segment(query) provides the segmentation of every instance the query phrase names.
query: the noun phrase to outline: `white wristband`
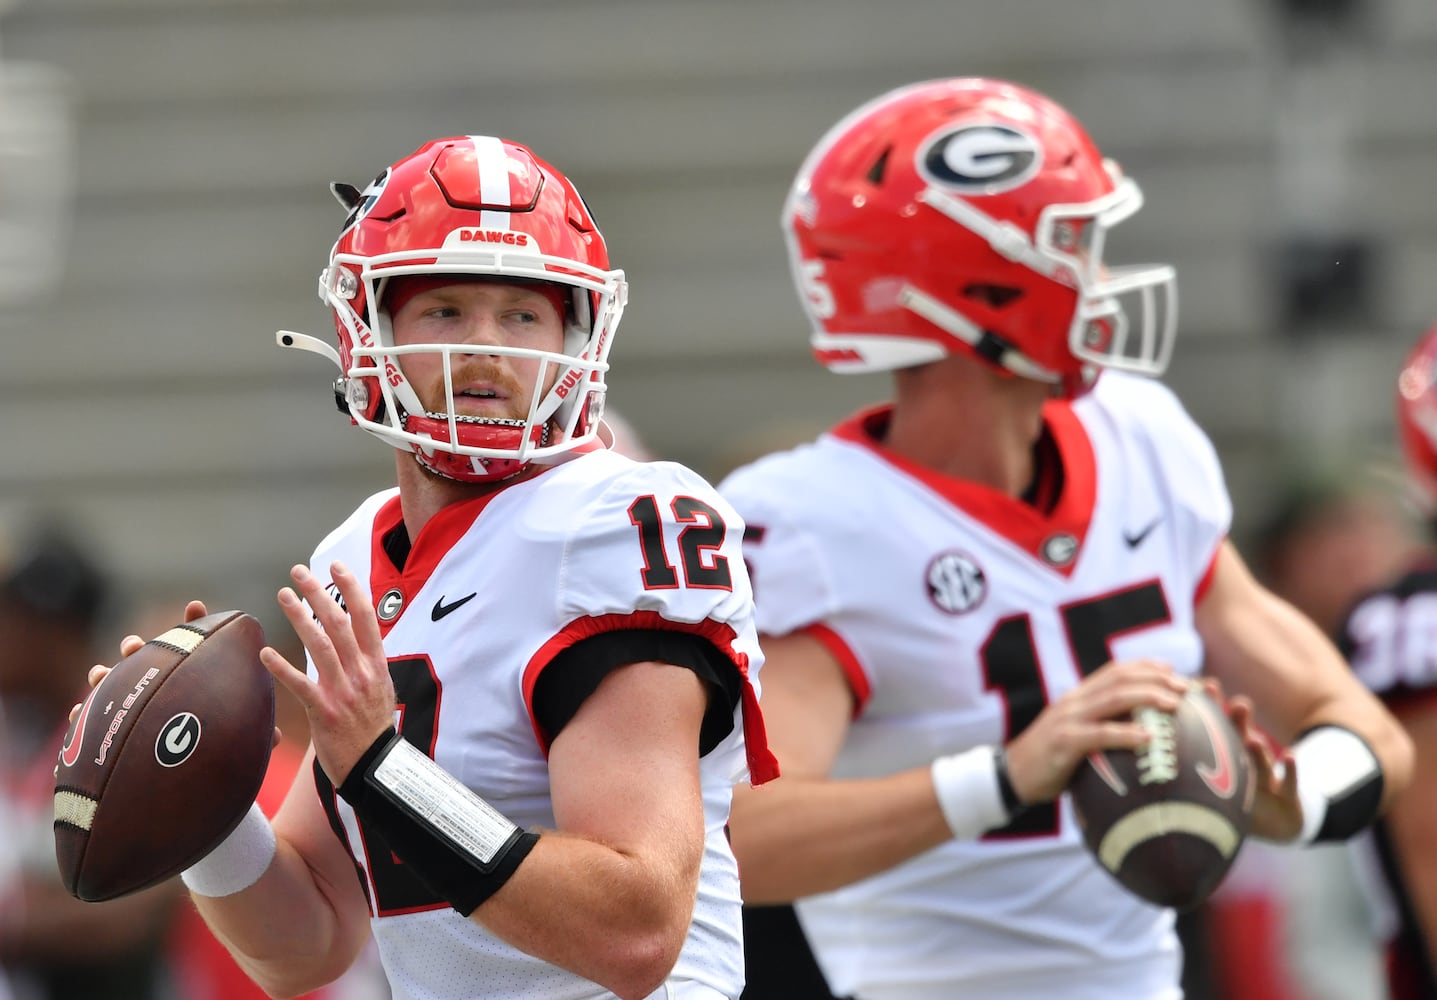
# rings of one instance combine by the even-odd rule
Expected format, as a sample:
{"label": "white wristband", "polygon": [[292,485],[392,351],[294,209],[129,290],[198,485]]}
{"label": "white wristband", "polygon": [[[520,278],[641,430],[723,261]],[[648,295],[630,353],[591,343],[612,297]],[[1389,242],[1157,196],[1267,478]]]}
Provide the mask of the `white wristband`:
{"label": "white wristband", "polygon": [[1298,763],[1298,772],[1297,793],[1302,812],[1302,828],[1295,839],[1294,843],[1305,846],[1314,843],[1318,832],[1321,828],[1326,816],[1328,798],[1317,786],[1315,781],[1303,778],[1311,764],[1305,765]]}
{"label": "white wristband", "polygon": [[1004,804],[998,780],[995,747],[984,745],[953,755],[938,758],[931,765],[931,774],[940,808],[954,837],[961,840],[975,839],[987,831],[1006,824],[1011,817]]}
{"label": "white wristband", "polygon": [[[1381,774],[1380,762],[1365,742],[1351,730],[1336,725],[1324,725],[1309,732],[1294,745],[1293,754],[1297,769],[1297,791],[1303,814],[1303,825],[1295,843],[1309,846],[1318,840],[1334,801],[1343,799],[1359,787],[1372,781]],[[1352,825],[1342,823],[1343,814],[1334,816],[1336,826]]]}
{"label": "white wristband", "polygon": [[256,883],[269,867],[276,853],[276,839],[269,820],[255,803],[231,834],[205,857],[181,873],[181,879],[192,893],[206,897],[224,897],[245,889]]}

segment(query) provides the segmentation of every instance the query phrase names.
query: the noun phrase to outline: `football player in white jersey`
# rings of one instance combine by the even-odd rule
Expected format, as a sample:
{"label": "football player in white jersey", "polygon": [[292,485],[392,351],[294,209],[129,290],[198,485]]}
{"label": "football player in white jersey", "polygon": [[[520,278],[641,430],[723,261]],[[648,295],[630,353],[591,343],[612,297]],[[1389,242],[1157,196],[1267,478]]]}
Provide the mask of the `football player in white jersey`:
{"label": "football player in white jersey", "polygon": [[[1341,627],[1339,642],[1357,676],[1389,705],[1415,742],[1416,758],[1413,784],[1358,846],[1374,877],[1365,885],[1381,918],[1378,925],[1386,948],[1388,989],[1392,1000],[1415,1000],[1437,996],[1437,558],[1430,552],[1399,577],[1356,603]],[[1397,380],[1397,421],[1407,471],[1414,497],[1430,522],[1437,513],[1437,326],[1424,335],[1405,360]]]}
{"label": "football player in white jersey", "polygon": [[278,602],[309,652],[307,673],[267,647],[264,664],[305,705],[312,731],[311,758],[271,825],[255,810],[226,842],[183,875],[202,914],[254,979],[275,995],[295,995],[340,976],[373,933],[395,998],[736,998],[743,984],[739,874],[724,832],[734,782],[773,776],[754,687],[761,662],[737,515],[700,476],[673,462],[637,462],[609,451],[600,435],[607,359],[627,290],[583,199],[564,175],[521,145],[490,136],[438,139],[385,170],[366,189],[333,186],[350,215],[319,282],[338,331],[338,352],[325,341],[281,330],[279,342],[329,356],[342,370],[335,394],[352,421],[396,449],[397,485],[364,501],[292,575]]}
{"label": "football player in white jersey", "polygon": [[[835,372],[893,371],[893,402],[860,412],[811,444],[748,464],[719,485],[747,524],[746,544],[766,658],[764,716],[785,776],[764,789],[737,789],[730,828],[749,903],[796,901],[798,914],[833,993],[868,1000],[1177,997],[1181,987],[1174,915],[1128,894],[1084,850],[1064,788],[1088,751],[1141,745],[1143,730],[1117,718],[1140,704],[1172,708],[1190,676],[1218,678],[1257,767],[1256,835],[1283,841],[1344,838],[1367,825],[1408,779],[1412,749],[1392,717],[1353,678],[1334,647],[1312,624],[1256,583],[1229,540],[1230,504],[1215,451],[1172,394],[1154,379],[1169,359],[1176,319],[1170,266],[1112,267],[1102,259],[1107,231],[1140,207],[1140,193],[1065,110],[1028,88],[981,78],[919,83],[879,97],[836,124],[802,165],[782,215],[796,284],[812,321],[815,356]],[[1269,752],[1257,720],[1281,743]]]}

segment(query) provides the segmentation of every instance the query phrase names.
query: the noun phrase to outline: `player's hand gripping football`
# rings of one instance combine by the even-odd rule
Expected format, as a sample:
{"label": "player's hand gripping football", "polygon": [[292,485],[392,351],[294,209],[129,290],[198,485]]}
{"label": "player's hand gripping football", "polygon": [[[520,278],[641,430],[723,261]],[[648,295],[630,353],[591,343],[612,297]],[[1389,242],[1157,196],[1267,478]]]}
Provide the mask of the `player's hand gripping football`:
{"label": "player's hand gripping football", "polygon": [[1224,710],[1241,736],[1253,768],[1253,780],[1256,791],[1252,823],[1252,836],[1279,843],[1291,842],[1302,831],[1303,813],[1298,794],[1296,764],[1290,749],[1276,749],[1276,744],[1256,722],[1254,705],[1247,697],[1239,695],[1226,699],[1219,681],[1204,677],[1204,686],[1207,692]]}
{"label": "player's hand gripping football", "polygon": [[[145,645],[147,640],[136,634],[129,634],[120,641],[120,661],[137,652]],[[191,622],[204,617],[209,613],[206,606],[202,601],[194,600],[187,603],[184,612],[183,622]],[[111,671],[112,665],[98,664],[91,668],[87,675],[87,681],[90,688],[97,686]],[[83,703],[75,703],[69,713],[69,721],[73,722]],[[282,737],[281,730],[276,726],[273,733],[273,745],[278,746]]]}
{"label": "player's hand gripping football", "polygon": [[[145,644],[146,640],[135,634],[124,636],[120,643],[120,660],[136,652]],[[91,689],[97,686],[112,669],[111,665],[97,664],[91,668],[87,675],[88,684]],[[183,621],[190,622],[204,616],[208,613],[205,605],[199,601],[189,601],[185,609]],[[75,703],[69,714],[69,719],[72,723],[81,707],[81,703]]]}
{"label": "player's hand gripping football", "polygon": [[336,787],[341,785],[358,759],[394,721],[396,698],[374,608],[366,586],[341,562],[331,565],[332,577],[345,604],[341,608],[307,567],[295,566],[291,571],[294,588],[282,588],[277,602],[315,664],[318,679],[313,680],[270,646],[261,651],[261,661],[274,677],[296,696],[307,713],[313,745],[320,765]]}
{"label": "player's hand gripping football", "polygon": [[1104,749],[1138,749],[1151,738],[1147,730],[1129,717],[1134,709],[1144,706],[1175,711],[1189,683],[1163,662],[1145,659],[1108,663],[1044,709],[1007,747],[1009,777],[1020,800],[1028,804],[1053,801],[1066,789],[1078,764],[1090,753]]}

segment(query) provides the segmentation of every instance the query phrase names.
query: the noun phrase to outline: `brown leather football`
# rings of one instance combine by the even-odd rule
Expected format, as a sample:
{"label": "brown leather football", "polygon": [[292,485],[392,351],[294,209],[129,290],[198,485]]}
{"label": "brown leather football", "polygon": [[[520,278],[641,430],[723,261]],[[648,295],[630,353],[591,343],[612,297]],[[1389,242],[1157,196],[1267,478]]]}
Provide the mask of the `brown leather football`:
{"label": "brown leather football", "polygon": [[173,876],[207,854],[236,827],[256,797],[267,768],[273,741],[276,688],[257,656],[266,642],[259,621],[242,611],[224,611],[171,628],[119,662],[90,693],[69,729],[56,767],[54,832],[57,860],[66,890],[83,901],[103,901],[139,891]]}
{"label": "brown leather football", "polygon": [[1185,911],[1201,903],[1222,881],[1250,830],[1255,791],[1251,764],[1237,731],[1220,707],[1195,684],[1172,714],[1151,708],[1138,710],[1133,716],[1154,735],[1149,744],[1137,751],[1107,751],[1091,755],[1077,769],[1070,786],[1073,805],[1087,846],[1101,865],[1129,890],[1149,902]]}

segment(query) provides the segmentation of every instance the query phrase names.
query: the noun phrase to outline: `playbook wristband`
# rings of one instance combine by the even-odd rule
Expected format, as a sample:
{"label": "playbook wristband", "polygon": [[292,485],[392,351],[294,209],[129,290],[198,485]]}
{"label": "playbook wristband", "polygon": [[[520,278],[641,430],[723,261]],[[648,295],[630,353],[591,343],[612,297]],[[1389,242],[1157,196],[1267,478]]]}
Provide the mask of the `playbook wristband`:
{"label": "playbook wristband", "polygon": [[1366,742],[1352,730],[1336,725],[1326,724],[1311,728],[1299,737],[1292,750],[1297,770],[1297,789],[1303,812],[1303,827],[1297,838],[1299,844],[1345,841],[1368,827],[1378,818],[1384,787],[1384,778],[1380,762]]}
{"label": "playbook wristband", "polygon": [[538,834],[524,831],[390,728],[366,750],[337,791],[363,821],[425,886],[466,917],[493,894],[512,876],[538,839]]}
{"label": "playbook wristband", "polygon": [[1022,807],[1008,777],[1006,755],[1001,747],[982,745],[960,753],[937,758],[931,766],[931,774],[939,806],[955,839],[972,841],[991,829],[1006,825]]}

